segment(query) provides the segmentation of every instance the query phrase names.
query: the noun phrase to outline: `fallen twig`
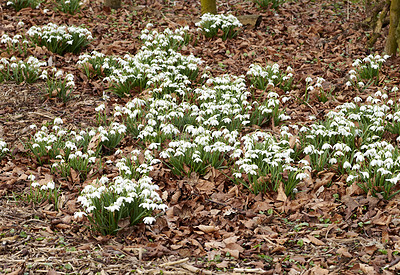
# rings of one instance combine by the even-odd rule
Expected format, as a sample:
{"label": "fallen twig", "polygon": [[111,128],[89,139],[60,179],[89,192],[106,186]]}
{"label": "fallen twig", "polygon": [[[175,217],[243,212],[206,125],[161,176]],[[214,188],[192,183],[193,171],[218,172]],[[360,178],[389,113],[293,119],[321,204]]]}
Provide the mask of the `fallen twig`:
{"label": "fallen twig", "polygon": [[181,264],[186,262],[190,259],[189,258],[185,258],[183,259],[182,259],[175,261],[164,263],[159,266],[161,267],[175,265]]}
{"label": "fallen twig", "polygon": [[192,272],[200,274],[211,274],[209,275],[214,274],[210,271],[201,269],[185,263],[182,263],[181,266],[182,267]]}

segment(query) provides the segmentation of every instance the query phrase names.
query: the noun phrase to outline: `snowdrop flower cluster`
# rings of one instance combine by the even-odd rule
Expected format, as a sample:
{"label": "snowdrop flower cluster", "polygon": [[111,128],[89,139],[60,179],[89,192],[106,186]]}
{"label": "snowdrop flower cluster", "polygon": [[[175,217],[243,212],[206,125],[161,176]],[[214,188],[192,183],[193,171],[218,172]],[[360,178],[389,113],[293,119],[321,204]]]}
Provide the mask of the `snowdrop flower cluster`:
{"label": "snowdrop flower cluster", "polygon": [[[146,150],[143,154],[140,150],[133,150],[129,156],[125,156],[116,163],[116,165],[122,177],[130,179],[139,180],[140,176],[146,175],[148,176],[150,171],[154,170],[154,165],[160,163],[160,160],[154,158],[150,150]],[[159,147],[160,144],[154,143],[149,146],[149,149],[155,149]]]}
{"label": "snowdrop flower cluster", "polygon": [[49,74],[45,69],[41,74],[40,78],[46,80],[47,87],[47,91],[50,98],[56,96],[61,99],[65,102],[69,100],[71,97],[75,87],[74,76],[73,74],[66,74],[64,77],[64,72],[60,70],[57,71],[54,67]]}
{"label": "snowdrop flower cluster", "polygon": [[18,83],[18,84],[23,82],[30,83],[34,83],[39,77],[42,69],[40,68],[47,65],[46,62],[41,62],[35,57],[31,56],[23,60],[18,60],[14,57],[9,58],[11,59],[3,58],[0,59],[0,83],[4,81],[12,80]]}
{"label": "snowdrop flower cluster", "polygon": [[226,75],[214,78],[209,78],[206,85],[201,88],[195,89],[194,92],[199,103],[199,111],[196,120],[205,127],[210,128],[214,127],[218,129],[224,127],[230,130],[240,130],[240,128],[251,123],[249,112],[252,108],[248,100],[250,93],[247,89],[244,78]]}
{"label": "snowdrop flower cluster", "polygon": [[0,137],[0,160],[5,157],[5,155],[9,153],[9,149],[6,142],[2,139]]}
{"label": "snowdrop flower cluster", "polygon": [[382,140],[383,133],[387,130],[397,134],[399,129],[398,122],[399,118],[398,107],[384,92],[379,91],[373,96],[367,97],[364,103],[360,97],[354,98],[354,102],[346,103],[337,107],[337,111],[332,111],[327,114],[327,119],[319,124],[312,125],[308,128],[303,126],[300,130],[300,137],[304,154],[309,155],[311,160],[311,167],[319,171],[332,166],[341,174],[348,174],[347,180],[349,184],[356,183],[367,192],[372,192],[373,195],[382,194],[385,199],[393,197],[397,192],[395,188],[400,178],[399,173],[400,158],[398,148],[387,142]]}
{"label": "snowdrop flower cluster", "polygon": [[395,147],[391,144],[385,141],[379,141],[361,146],[361,150],[355,153],[355,162],[351,169],[352,169],[347,178],[347,182],[350,183],[356,182],[365,192],[370,192],[374,195],[381,193],[385,199],[389,199],[396,195],[399,192],[396,187],[400,179],[400,156],[398,147]]}
{"label": "snowdrop flower cluster", "polygon": [[88,148],[88,146],[91,140],[97,133],[93,130],[87,131],[83,130],[79,132],[65,130],[62,126],[63,122],[61,118],[55,118],[52,124],[37,129],[37,125],[31,125],[31,129],[35,130],[35,134],[24,144],[30,151],[34,158],[35,157],[39,164],[43,164],[47,162],[53,162],[51,169],[53,173],[59,173],[64,177],[69,177],[71,170],[71,168],[80,174],[81,179],[85,179],[87,174],[93,167],[96,161],[96,153]]}
{"label": "snowdrop flower cluster", "polygon": [[115,148],[118,145],[125,135],[126,131],[126,126],[117,122],[113,122],[110,126],[105,128],[102,126],[98,127],[97,131],[99,132],[100,142],[99,146],[101,146],[106,150],[111,150]]}
{"label": "snowdrop flower cluster", "polygon": [[[242,140],[244,147],[243,149],[237,149],[232,155],[239,158],[236,160],[233,177],[235,181],[244,185],[256,194],[270,190],[277,191],[280,183],[282,183],[286,194],[290,195],[299,182],[307,177],[305,170],[312,170],[308,165],[300,168],[293,158],[294,150],[289,148],[287,140],[277,141],[273,136],[266,132],[257,132],[243,136]],[[285,172],[288,177],[282,177]]]}
{"label": "snowdrop flower cluster", "polygon": [[[162,201],[157,192],[158,186],[153,184],[151,178],[147,176],[142,176],[138,181],[116,176],[109,184],[109,179],[103,176],[102,178],[85,187],[77,201],[83,205],[85,215],[87,215],[93,228],[105,235],[108,234],[115,234],[119,229],[118,222],[122,219],[129,218],[131,225],[143,222],[147,224],[151,224],[156,220],[152,216],[153,210],[165,211],[168,207]],[[83,213],[77,212],[76,216],[82,216]]]}
{"label": "snowdrop flower cluster", "polygon": [[391,56],[385,54],[382,58],[380,55],[369,55],[361,60],[357,58],[352,65],[355,68],[349,71],[349,81],[345,84],[348,86],[353,86],[357,88],[361,91],[367,87],[372,84],[376,85],[379,80],[379,72],[381,68],[383,63]]}
{"label": "snowdrop flower cluster", "polygon": [[[21,55],[26,55],[27,53],[27,49],[30,43],[30,41],[25,39],[25,37],[19,34],[15,35],[12,37],[6,34],[3,34],[0,39],[0,43],[4,44],[6,45],[6,49],[8,54],[15,53],[13,54],[17,53]],[[20,23],[24,24],[22,22],[22,21]]]}
{"label": "snowdrop flower cluster", "polygon": [[160,158],[168,159],[173,173],[177,175],[185,175],[190,176],[192,172],[198,173],[200,175],[204,175],[210,166],[217,169],[221,169],[229,155],[233,150],[237,149],[240,144],[237,140],[239,135],[237,131],[232,132],[226,129],[219,131],[210,131],[200,126],[197,128],[192,126],[187,128],[187,133],[191,134],[194,138],[190,139],[186,139],[182,138],[170,141],[167,149],[160,153]]}
{"label": "snowdrop flower cluster", "polygon": [[293,80],[293,69],[289,66],[287,67],[286,72],[280,70],[280,66],[276,63],[265,67],[255,64],[251,64],[247,73],[247,77],[248,77],[252,85],[258,89],[264,90],[268,87],[278,87],[285,91],[289,91],[291,88]]}
{"label": "snowdrop flower cluster", "polygon": [[79,61],[77,62],[78,66],[82,68],[87,76],[87,77],[92,78],[96,76],[100,77],[106,75],[104,76],[108,76],[112,74],[113,70],[120,67],[117,58],[112,56],[106,56],[101,53],[93,50],[90,54],[88,53],[81,54],[79,57]]}
{"label": "snowdrop flower cluster", "polygon": [[[280,121],[288,120],[292,117],[285,115],[283,111],[279,109],[280,105],[279,95],[275,92],[269,92],[267,95],[267,98],[263,103],[259,104],[257,100],[252,103],[252,111],[250,120],[253,124],[261,126],[269,123],[273,119],[275,125],[278,125]],[[285,101],[285,97],[282,97],[282,103],[286,102]]]}
{"label": "snowdrop flower cluster", "polygon": [[40,6],[40,1],[36,0],[26,0],[28,1],[22,0],[11,0],[7,2],[7,6],[10,6],[16,9],[16,11],[18,11],[24,8],[31,7],[32,9],[36,8],[37,10]]}
{"label": "snowdrop flower cluster", "polygon": [[39,182],[35,180],[35,176],[31,174],[28,178],[29,181],[31,181],[31,187],[28,193],[25,194],[27,201],[28,201],[35,204],[40,204],[45,201],[48,201],[53,203],[56,210],[58,209],[58,206],[59,188],[56,188],[56,186],[53,180],[51,180],[47,182],[39,181]]}
{"label": "snowdrop flower cluster", "polygon": [[30,36],[32,41],[36,44],[40,46],[45,46],[49,50],[55,53],[62,55],[67,52],[71,52],[75,54],[80,52],[82,48],[88,45],[93,38],[91,32],[85,28],[81,27],[71,26],[59,26],[53,23],[47,23],[49,24],[40,27],[36,26],[32,26],[27,32],[27,35]]}
{"label": "snowdrop flower cluster", "polygon": [[140,90],[150,87],[149,93],[162,98],[164,94],[176,93],[184,98],[187,93],[187,87],[191,84],[191,80],[196,79],[199,72],[199,65],[202,63],[201,59],[197,58],[192,55],[184,56],[173,49],[164,45],[171,45],[171,41],[186,40],[180,35],[188,29],[184,29],[173,32],[167,29],[161,34],[154,32],[146,34],[146,29],[142,35],[144,41],[144,45],[141,50],[134,56],[126,55],[123,57],[107,57],[97,52],[81,55],[79,63],[83,68],[88,76],[90,73],[89,64],[91,64],[96,75],[100,75],[104,71],[106,76],[103,81],[109,83],[110,91],[121,97],[129,95],[132,89],[137,88]]}
{"label": "snowdrop flower cluster", "polygon": [[144,43],[143,50],[151,50],[160,49],[166,51],[170,49],[175,51],[179,51],[182,46],[188,44],[190,38],[188,33],[189,29],[189,26],[185,26],[180,28],[173,31],[168,28],[161,33],[156,30],[151,31],[147,28],[143,30],[141,34],[141,38]]}
{"label": "snowdrop flower cluster", "polygon": [[57,0],[58,8],[61,11],[73,15],[81,10],[80,9],[80,8],[82,4],[84,3],[79,0]]}
{"label": "snowdrop flower cluster", "polygon": [[[65,145],[69,151],[67,156],[58,155],[56,162],[53,163],[51,168],[53,172],[60,172],[61,176],[66,177],[70,175],[71,168],[78,172],[79,172],[79,176],[82,181],[86,180],[88,174],[94,166],[96,162],[96,153],[92,150],[87,150],[85,154],[81,150],[77,150],[75,144],[69,141],[67,141]],[[71,150],[76,149],[73,151]]]}
{"label": "snowdrop flower cluster", "polygon": [[226,15],[222,14],[213,14],[207,13],[202,15],[201,20],[195,24],[204,35],[209,38],[217,36],[219,30],[222,30],[223,33],[222,38],[224,40],[235,37],[238,33],[237,28],[243,27],[241,23],[234,15],[230,14]]}

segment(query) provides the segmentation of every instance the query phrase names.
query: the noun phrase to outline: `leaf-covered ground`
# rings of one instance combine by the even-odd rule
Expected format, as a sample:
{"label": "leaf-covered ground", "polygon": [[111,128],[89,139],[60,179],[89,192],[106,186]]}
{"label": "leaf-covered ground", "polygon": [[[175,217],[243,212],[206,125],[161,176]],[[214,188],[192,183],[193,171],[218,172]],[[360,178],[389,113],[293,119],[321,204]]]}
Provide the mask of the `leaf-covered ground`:
{"label": "leaf-covered ground", "polygon": [[[255,196],[242,186],[235,185],[225,176],[230,172],[212,169],[203,177],[175,177],[167,168],[162,166],[151,174],[160,188],[160,194],[169,209],[151,226],[126,227],[115,236],[101,236],[88,230],[88,221],[75,221],[72,215],[80,209],[76,199],[86,182],[80,182],[79,178],[59,179],[62,186],[61,209],[57,211],[47,203],[33,206],[17,199],[29,189],[28,176],[32,173],[44,176],[50,174],[49,167],[38,165],[27,153],[21,142],[28,137],[29,125],[51,121],[60,116],[71,129],[95,126],[95,109],[100,103],[105,86],[101,80],[89,80],[77,67],[78,55],[59,56],[37,46],[31,54],[75,75],[77,85],[73,99],[65,104],[56,99],[49,99],[41,81],[32,85],[7,82],[0,84],[0,135],[10,146],[12,154],[0,161],[0,273],[25,274],[125,274],[129,272],[166,274],[211,273],[320,274],[395,274],[400,270],[399,203],[398,195],[389,201],[369,196],[355,185],[349,187],[344,179],[331,170],[313,173],[312,178],[299,186],[299,192],[293,200],[280,193],[271,193]],[[237,15],[256,14],[263,16],[259,28],[244,27],[237,38],[229,40],[198,38],[182,49],[183,54],[191,53],[203,59],[214,75],[227,74],[244,75],[252,63],[279,63],[282,67],[291,66],[295,73],[295,89],[289,93],[294,99],[284,111],[291,116],[291,123],[311,124],[310,115],[322,120],[328,111],[343,103],[352,101],[356,93],[345,85],[352,62],[371,53],[382,53],[384,40],[379,39],[373,50],[364,48],[370,31],[361,27],[364,14],[362,5],[345,1],[290,1],[282,5],[278,12],[258,9],[251,1],[236,0],[232,1],[218,1],[218,12]],[[95,50],[110,55],[134,54],[141,48],[140,33],[150,21],[159,29],[172,28],[189,25],[194,33],[200,16],[199,1],[125,1],[119,10],[103,10],[100,3],[86,2],[81,12],[74,16],[55,11],[51,3],[43,3],[39,9],[24,9],[19,12],[6,7],[6,1],[2,0],[0,10],[0,33],[14,34],[19,31],[18,22],[23,21],[25,30],[34,25],[41,25],[51,22],[59,24],[87,25],[93,33],[94,40],[85,51]],[[308,76],[325,78],[326,89],[332,92],[325,104],[320,102],[315,94],[310,93],[310,101],[304,102],[305,80]],[[384,64],[380,82],[393,86],[398,84],[398,58],[393,57]],[[130,99],[112,96],[109,105],[122,104]],[[132,140],[126,139],[120,147],[130,151],[135,145]],[[117,170],[105,168],[90,175],[94,178]],[[372,87],[359,96],[365,98],[378,90]],[[272,125],[263,130],[275,133],[277,125]],[[2,57],[10,57],[3,51]]]}

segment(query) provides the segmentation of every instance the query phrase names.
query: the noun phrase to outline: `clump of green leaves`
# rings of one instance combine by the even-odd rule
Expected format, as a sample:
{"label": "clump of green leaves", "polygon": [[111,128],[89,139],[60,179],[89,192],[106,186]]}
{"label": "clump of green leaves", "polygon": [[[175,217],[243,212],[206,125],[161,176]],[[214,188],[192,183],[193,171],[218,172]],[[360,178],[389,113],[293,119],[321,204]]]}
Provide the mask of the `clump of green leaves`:
{"label": "clump of green leaves", "polygon": [[64,78],[64,73],[60,70],[55,72],[53,70],[50,74],[50,77],[47,72],[48,71],[43,71],[42,74],[42,78],[47,80],[46,81],[47,85],[47,90],[49,97],[50,98],[54,96],[56,96],[64,102],[64,103],[71,99],[73,90],[75,89],[74,76],[71,74],[66,74]]}
{"label": "clump of green leaves", "polygon": [[6,81],[14,81],[19,84],[23,82],[30,83],[34,83],[39,79],[41,72],[41,67],[46,66],[46,62],[41,62],[35,57],[31,56],[24,60],[18,60],[14,57],[9,59],[3,58],[0,59],[0,83]]}
{"label": "clump of green leaves", "polygon": [[100,180],[93,181],[93,184],[87,185],[83,190],[78,200],[84,208],[84,212],[79,212],[75,213],[75,217],[87,216],[89,220],[93,230],[98,232],[103,235],[116,234],[120,229],[121,223],[124,219],[128,220],[130,225],[134,225],[139,223],[152,224],[156,219],[152,216],[153,210],[166,210],[167,206],[163,203],[157,192],[158,186],[153,184],[151,178],[147,176],[143,176],[138,180],[127,179],[121,176],[115,177],[110,184],[109,179],[103,176]]}
{"label": "clump of green leaves", "polygon": [[0,160],[4,158],[9,152],[9,149],[6,142],[0,138]]}
{"label": "clump of green leaves", "polygon": [[28,193],[25,194],[24,200],[35,205],[39,205],[47,200],[49,203],[53,203],[55,210],[59,209],[58,208],[58,204],[59,192],[60,187],[57,188],[55,184],[52,180],[46,182],[40,181],[35,181],[35,176],[31,175],[30,174],[29,179],[31,181],[31,185]]}
{"label": "clump of green leaves", "polygon": [[293,70],[291,67],[287,67],[286,72],[280,70],[280,67],[277,63],[263,67],[259,65],[255,64],[250,65],[250,69],[247,73],[247,77],[252,85],[258,89],[264,90],[268,88],[268,86],[274,87],[278,87],[285,91],[289,91],[291,89],[293,81]]}
{"label": "clump of green leaves", "polygon": [[379,81],[379,74],[383,63],[391,56],[385,54],[382,58],[380,55],[369,55],[361,60],[357,58],[352,65],[355,68],[349,71],[350,76],[349,77],[349,81],[345,84],[348,86],[355,86],[358,90],[363,91],[370,85],[377,85]]}
{"label": "clump of green leaves", "polygon": [[7,6],[10,6],[16,9],[16,11],[19,11],[24,8],[31,7],[32,9],[37,8],[35,9],[39,8],[41,1],[37,0],[11,0],[7,2]]}
{"label": "clump of green leaves", "polygon": [[[6,46],[6,52],[9,54],[18,54],[21,56],[26,56],[28,51],[28,48],[31,42],[30,41],[25,39],[25,37],[19,34],[16,35],[12,37],[6,34],[2,34],[0,42]],[[23,23],[21,22],[18,24],[22,23],[21,25],[23,25]]]}
{"label": "clump of green leaves", "polygon": [[253,2],[260,6],[262,8],[269,8],[277,10],[280,6],[281,5],[287,1],[285,0],[253,0]]}
{"label": "clump of green leaves", "polygon": [[82,27],[70,26],[59,26],[52,23],[47,23],[49,24],[40,27],[36,26],[32,26],[27,32],[31,39],[34,43],[40,46],[45,46],[49,50],[54,53],[61,55],[70,52],[76,54],[80,52],[85,47],[90,44],[90,43],[93,38],[91,32],[87,29]]}
{"label": "clump of green leaves", "polygon": [[57,8],[61,11],[65,13],[69,13],[69,14],[73,15],[80,11],[82,3],[80,0],[57,0]]}
{"label": "clump of green leaves", "polygon": [[202,31],[205,36],[209,38],[217,37],[221,31],[222,33],[221,37],[224,41],[229,38],[233,38],[237,36],[239,32],[238,28],[242,27],[242,24],[234,15],[230,14],[226,15],[222,14],[213,14],[207,13],[202,15],[201,20],[195,24]]}

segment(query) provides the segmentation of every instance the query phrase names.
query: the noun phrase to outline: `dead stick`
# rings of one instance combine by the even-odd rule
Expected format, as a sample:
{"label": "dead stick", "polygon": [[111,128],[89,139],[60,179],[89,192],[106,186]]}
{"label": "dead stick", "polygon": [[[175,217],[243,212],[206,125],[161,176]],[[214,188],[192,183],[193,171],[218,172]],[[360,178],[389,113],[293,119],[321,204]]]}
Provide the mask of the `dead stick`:
{"label": "dead stick", "polygon": [[190,259],[188,258],[183,258],[185,259],[181,259],[176,261],[164,263],[159,266],[161,267],[175,265],[184,263],[188,261]]}
{"label": "dead stick", "polygon": [[205,274],[210,275],[214,274],[212,272],[207,270],[203,270],[199,268],[189,265],[185,263],[184,263],[180,265],[182,266],[180,267],[182,267],[188,270],[197,274]]}
{"label": "dead stick", "polygon": [[252,269],[238,268],[234,268],[233,272],[244,273],[257,273],[261,274],[267,272],[262,269],[258,268]]}

